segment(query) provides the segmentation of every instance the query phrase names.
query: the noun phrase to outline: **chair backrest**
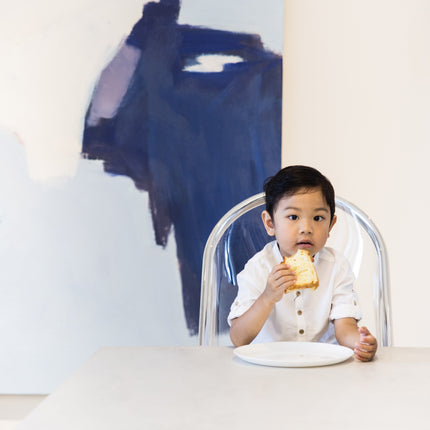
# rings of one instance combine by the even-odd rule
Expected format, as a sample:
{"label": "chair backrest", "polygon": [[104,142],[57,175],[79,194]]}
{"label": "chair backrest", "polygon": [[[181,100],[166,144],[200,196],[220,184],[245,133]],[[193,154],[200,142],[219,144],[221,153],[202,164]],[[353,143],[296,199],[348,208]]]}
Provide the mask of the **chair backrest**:
{"label": "chair backrest", "polygon": [[[203,257],[201,291],[199,338],[200,345],[231,345],[227,317],[232,303],[237,293],[237,285],[236,276],[243,268],[248,259],[274,238],[268,236],[261,220],[261,214],[265,204],[265,194],[261,193],[249,198],[238,204],[222,217],[212,231],[207,241]],[[336,213],[338,220],[330,235],[327,245],[340,251],[348,258],[356,278],[355,285],[363,315],[362,325],[366,325],[377,338],[380,345],[392,346],[392,336],[388,258],[385,245],[381,235],[376,226],[366,214],[353,204],[337,196],[336,201]]]}

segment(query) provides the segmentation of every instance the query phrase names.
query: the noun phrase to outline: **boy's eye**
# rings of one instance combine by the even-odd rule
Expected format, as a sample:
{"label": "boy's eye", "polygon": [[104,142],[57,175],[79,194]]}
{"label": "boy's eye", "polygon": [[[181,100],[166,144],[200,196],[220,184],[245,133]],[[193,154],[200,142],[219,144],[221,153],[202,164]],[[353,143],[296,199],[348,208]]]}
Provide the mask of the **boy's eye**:
{"label": "boy's eye", "polygon": [[324,217],[320,215],[316,216],[314,218],[315,221],[320,221],[324,220]]}
{"label": "boy's eye", "polygon": [[288,215],[287,218],[291,220],[297,220],[298,218],[298,216],[296,215]]}

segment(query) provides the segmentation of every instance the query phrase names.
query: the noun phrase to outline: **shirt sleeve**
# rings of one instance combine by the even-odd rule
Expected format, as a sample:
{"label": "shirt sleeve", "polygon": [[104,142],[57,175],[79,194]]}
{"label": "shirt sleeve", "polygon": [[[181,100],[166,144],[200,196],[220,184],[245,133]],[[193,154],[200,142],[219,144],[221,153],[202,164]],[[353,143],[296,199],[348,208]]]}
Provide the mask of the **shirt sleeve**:
{"label": "shirt sleeve", "polygon": [[354,275],[346,258],[342,258],[339,264],[337,273],[335,274],[333,295],[330,316],[331,321],[342,318],[351,317],[359,321],[362,317],[361,311],[359,307],[357,295],[353,288],[353,286],[355,279]]}
{"label": "shirt sleeve", "polygon": [[227,322],[231,327],[231,321],[236,318],[244,314],[253,304],[262,293],[262,284],[265,288],[265,283],[259,282],[265,276],[258,272],[253,265],[248,262],[243,271],[237,275],[238,289],[238,293],[231,307]]}

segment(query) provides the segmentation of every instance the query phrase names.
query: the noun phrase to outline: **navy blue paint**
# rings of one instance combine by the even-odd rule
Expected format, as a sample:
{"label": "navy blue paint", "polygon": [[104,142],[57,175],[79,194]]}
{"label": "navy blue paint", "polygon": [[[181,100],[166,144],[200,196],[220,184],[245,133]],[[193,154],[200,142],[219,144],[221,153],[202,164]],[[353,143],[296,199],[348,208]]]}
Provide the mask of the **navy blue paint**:
{"label": "navy blue paint", "polygon": [[[165,247],[172,226],[174,226],[178,260],[180,264],[185,316],[190,334],[197,334],[199,313],[201,262],[205,243],[213,227],[221,216],[238,202],[262,190],[263,181],[281,167],[282,58],[264,49],[258,36],[180,25],[176,22],[180,2],[162,1],[144,6],[142,18],[134,27],[126,43],[142,48],[142,55],[131,85],[115,118],[105,121],[96,127],[86,127],[84,132],[83,151],[89,159],[103,159],[106,173],[130,176],[138,189],[147,191],[149,195],[156,243]],[[222,73],[192,73],[182,71],[185,62],[202,53],[218,53],[242,56],[246,62],[229,65]]]}

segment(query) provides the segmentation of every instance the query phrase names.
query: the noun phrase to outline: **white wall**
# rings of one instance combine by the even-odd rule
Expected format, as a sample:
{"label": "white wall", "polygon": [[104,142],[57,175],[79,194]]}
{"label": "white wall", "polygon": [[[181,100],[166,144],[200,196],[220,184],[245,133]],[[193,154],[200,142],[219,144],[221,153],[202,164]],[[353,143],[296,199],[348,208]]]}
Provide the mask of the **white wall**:
{"label": "white wall", "polygon": [[430,298],[427,271],[427,245],[430,241],[430,232],[425,226],[430,207],[428,167],[430,132],[429,122],[430,106],[430,3],[426,0],[285,0],[284,83],[284,134],[283,165],[306,164],[316,166],[331,179],[339,195],[358,204],[378,225],[385,239],[389,252],[391,275],[394,342],[397,346],[430,346],[428,302]]}

